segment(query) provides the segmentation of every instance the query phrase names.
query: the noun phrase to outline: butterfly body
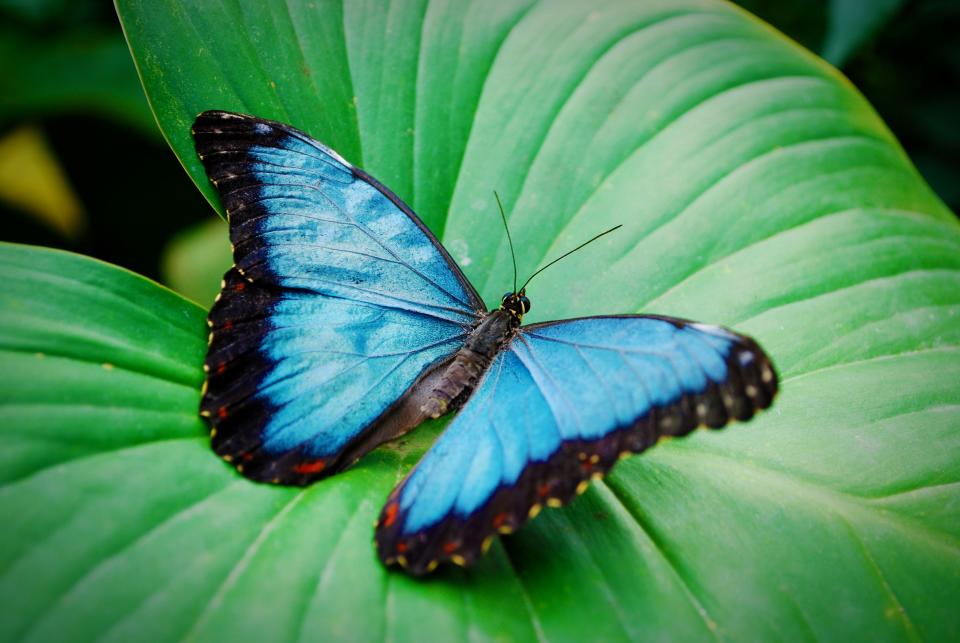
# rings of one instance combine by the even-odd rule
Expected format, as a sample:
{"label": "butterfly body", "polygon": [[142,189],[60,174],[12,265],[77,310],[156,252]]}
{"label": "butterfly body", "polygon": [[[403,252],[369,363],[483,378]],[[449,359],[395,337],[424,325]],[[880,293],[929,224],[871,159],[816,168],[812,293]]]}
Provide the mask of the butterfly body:
{"label": "butterfly body", "polygon": [[496,354],[513,338],[521,324],[523,315],[530,310],[530,302],[522,291],[518,293],[509,292],[503,296],[501,308],[490,311],[470,334],[445,371],[423,407],[426,417],[437,418],[450,411],[460,408],[472,392],[480,378],[485,373]]}
{"label": "butterfly body", "polygon": [[494,357],[510,339],[520,324],[520,319],[505,309],[497,309],[488,313],[466,339],[463,348],[459,349],[428,397],[422,408],[426,417],[436,418],[461,407],[475,387],[481,376],[485,373]]}
{"label": "butterfly body", "polygon": [[235,262],[207,319],[211,329],[201,413],[210,422],[213,450],[252,480],[304,486],[345,469],[378,445],[412,429],[426,419],[459,411],[435,444],[390,494],[378,520],[375,539],[379,558],[419,576],[446,561],[468,566],[479,558],[495,534],[512,532],[547,506],[563,505],[627,454],[642,452],[664,437],[681,437],[698,427],[719,428],[769,406],[777,390],[777,376],[767,356],[752,339],[723,328],[652,315],[614,315],[521,325],[531,306],[524,287],[505,293],[498,308],[490,311],[441,244],[402,201],[372,177],[300,131],[283,124],[218,110],[199,115],[193,129],[198,152],[228,214]]}

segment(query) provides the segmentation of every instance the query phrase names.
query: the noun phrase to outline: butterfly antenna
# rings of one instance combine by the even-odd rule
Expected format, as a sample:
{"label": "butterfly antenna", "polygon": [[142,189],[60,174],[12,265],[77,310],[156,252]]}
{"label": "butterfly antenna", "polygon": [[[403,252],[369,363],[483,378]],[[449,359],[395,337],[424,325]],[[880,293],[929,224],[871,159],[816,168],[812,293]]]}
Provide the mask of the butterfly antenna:
{"label": "butterfly antenna", "polygon": [[517,292],[516,286],[517,282],[517,268],[513,244],[503,207],[497,191],[494,191],[494,195],[497,202],[500,213],[506,233],[511,253],[511,256],[513,264],[513,293]]}
{"label": "butterfly antenna", "polygon": [[[533,273],[526,281],[521,288],[522,292],[534,277],[561,260],[583,248],[594,241],[622,227],[622,224],[613,227],[595,236],[550,262]],[[520,292],[515,290],[514,292]]]}

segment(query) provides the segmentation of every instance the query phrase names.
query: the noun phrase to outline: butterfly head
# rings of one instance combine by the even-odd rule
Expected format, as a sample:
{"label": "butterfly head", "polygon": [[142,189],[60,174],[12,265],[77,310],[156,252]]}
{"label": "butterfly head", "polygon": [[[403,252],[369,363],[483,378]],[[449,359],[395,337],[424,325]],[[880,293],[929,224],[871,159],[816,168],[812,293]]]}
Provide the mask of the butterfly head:
{"label": "butterfly head", "polygon": [[525,295],[525,289],[522,289],[518,292],[508,292],[503,295],[500,308],[509,312],[519,321],[530,310],[531,306],[530,300]]}

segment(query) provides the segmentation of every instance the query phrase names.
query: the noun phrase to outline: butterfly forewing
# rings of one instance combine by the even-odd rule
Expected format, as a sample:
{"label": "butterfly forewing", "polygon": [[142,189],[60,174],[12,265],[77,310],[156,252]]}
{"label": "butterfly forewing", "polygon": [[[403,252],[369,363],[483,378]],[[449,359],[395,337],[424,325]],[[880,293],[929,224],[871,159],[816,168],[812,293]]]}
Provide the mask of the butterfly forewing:
{"label": "butterfly forewing", "polygon": [[457,350],[482,313],[482,301],[442,247],[405,204],[376,181],[306,135],[283,124],[226,112],[206,112],[197,118],[193,130],[197,150],[228,214],[235,265],[226,275],[220,295],[209,316],[211,335],[206,363],[207,381],[201,408],[213,426],[213,448],[248,476],[260,480],[301,484],[346,467],[378,441],[363,442],[409,392],[423,372],[445,361]]}

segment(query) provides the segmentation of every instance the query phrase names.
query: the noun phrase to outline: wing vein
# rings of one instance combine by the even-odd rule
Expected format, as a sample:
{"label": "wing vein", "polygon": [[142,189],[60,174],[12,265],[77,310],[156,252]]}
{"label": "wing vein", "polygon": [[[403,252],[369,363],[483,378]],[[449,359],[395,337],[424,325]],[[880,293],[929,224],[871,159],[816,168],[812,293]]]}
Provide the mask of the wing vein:
{"label": "wing vein", "polygon": [[[382,248],[399,263],[452,300],[457,302],[464,306],[464,310],[476,313],[468,303],[439,284],[421,271],[405,261],[392,249],[381,240],[365,225],[357,220],[319,186],[301,183],[272,184],[278,187],[297,187],[316,191],[335,209],[340,212],[346,223],[352,224],[371,240]],[[367,183],[373,190],[377,189],[373,186]],[[272,216],[284,216],[277,213]],[[313,203],[308,199],[302,199],[307,201]],[[380,195],[386,197],[377,190]],[[232,194],[232,191],[224,194]]]}

